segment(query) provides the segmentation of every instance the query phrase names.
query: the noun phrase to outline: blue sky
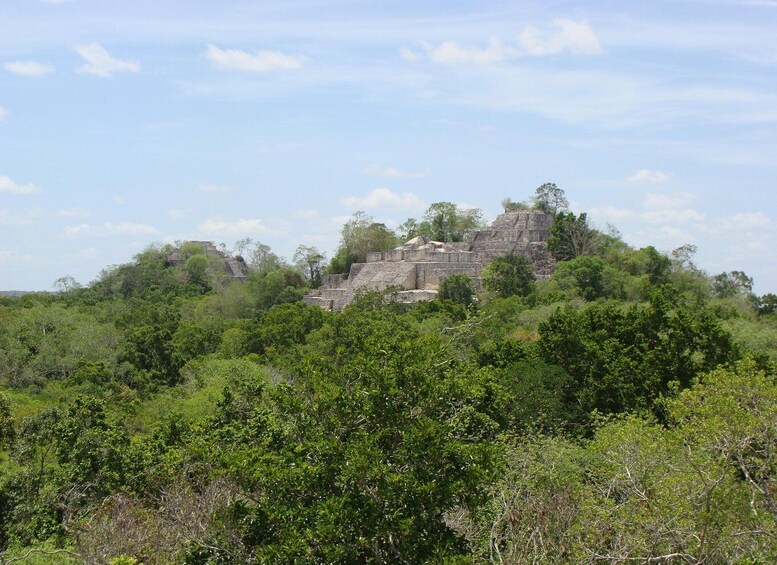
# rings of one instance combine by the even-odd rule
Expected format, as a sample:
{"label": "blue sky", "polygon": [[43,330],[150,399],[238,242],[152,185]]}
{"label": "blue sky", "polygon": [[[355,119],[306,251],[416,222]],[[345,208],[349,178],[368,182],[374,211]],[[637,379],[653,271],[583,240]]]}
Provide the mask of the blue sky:
{"label": "blue sky", "polygon": [[202,238],[231,244],[247,236],[290,258],[298,244],[313,245],[331,255],[338,242],[340,225],[358,209],[391,226],[420,215],[429,203],[445,200],[480,208],[493,219],[502,198],[525,199],[542,183],[552,181],[565,190],[576,212],[586,211],[600,229],[613,223],[632,246],[654,245],[665,253],[688,242],[698,246],[696,264],[713,274],[736,269],[753,276],[758,294],[777,290],[777,0],[613,2],[288,0],[283,2],[229,1],[3,0],[0,4],[0,290],[49,290],[58,277],[69,274],[86,285],[106,266],[126,262],[150,243]]}

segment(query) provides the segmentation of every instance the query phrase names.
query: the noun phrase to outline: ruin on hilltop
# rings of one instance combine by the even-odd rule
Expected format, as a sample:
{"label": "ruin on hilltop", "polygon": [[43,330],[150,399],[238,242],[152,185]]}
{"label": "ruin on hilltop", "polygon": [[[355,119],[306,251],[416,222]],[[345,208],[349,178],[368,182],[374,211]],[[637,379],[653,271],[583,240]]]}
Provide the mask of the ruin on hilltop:
{"label": "ruin on hilltop", "polygon": [[554,214],[537,210],[517,210],[504,212],[486,229],[468,233],[465,241],[449,243],[432,241],[424,237],[417,237],[390,251],[368,253],[366,263],[353,263],[348,274],[335,274],[326,276],[321,287],[311,291],[303,298],[306,303],[317,305],[328,310],[340,311],[350,304],[357,292],[372,290],[381,291],[391,287],[405,289],[398,292],[398,301],[409,302],[435,299],[441,281],[450,275],[461,274],[468,276],[479,286],[481,270],[492,260],[510,253],[530,259],[536,276],[543,277],[551,275],[555,264],[547,245]]}
{"label": "ruin on hilltop", "polygon": [[184,266],[191,254],[186,252],[188,247],[189,250],[193,249],[205,255],[216,264],[223,268],[223,273],[230,278],[245,281],[248,275],[248,267],[245,262],[241,257],[233,257],[216,247],[213,241],[188,241],[183,243],[176,248],[168,255],[167,260],[168,264],[172,266]]}

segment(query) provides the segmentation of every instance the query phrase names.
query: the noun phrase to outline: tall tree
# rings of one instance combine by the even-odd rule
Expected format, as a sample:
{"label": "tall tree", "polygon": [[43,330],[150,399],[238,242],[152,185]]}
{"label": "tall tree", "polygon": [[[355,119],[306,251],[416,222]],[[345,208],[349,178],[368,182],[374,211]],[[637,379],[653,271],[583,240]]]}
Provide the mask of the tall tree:
{"label": "tall tree", "polygon": [[316,288],[321,285],[322,279],[322,264],[325,259],[325,255],[313,246],[300,245],[296,250],[293,259],[296,265],[304,275],[312,287]]}
{"label": "tall tree", "polygon": [[562,261],[585,255],[592,255],[598,247],[598,232],[589,226],[586,213],[582,213],[577,216],[572,212],[562,212],[555,215],[555,219],[550,229],[550,237],[548,241],[548,248],[555,259]]}
{"label": "tall tree", "polygon": [[342,227],[340,245],[330,264],[330,272],[348,272],[352,263],[361,263],[366,262],[367,254],[376,251],[385,251],[395,248],[399,241],[395,233],[384,224],[375,221],[373,217],[362,211],[357,211],[352,216]]}
{"label": "tall tree", "polygon": [[537,188],[535,192],[534,202],[536,207],[555,216],[558,212],[566,210],[569,206],[569,202],[565,196],[565,192],[554,183],[545,183]]}

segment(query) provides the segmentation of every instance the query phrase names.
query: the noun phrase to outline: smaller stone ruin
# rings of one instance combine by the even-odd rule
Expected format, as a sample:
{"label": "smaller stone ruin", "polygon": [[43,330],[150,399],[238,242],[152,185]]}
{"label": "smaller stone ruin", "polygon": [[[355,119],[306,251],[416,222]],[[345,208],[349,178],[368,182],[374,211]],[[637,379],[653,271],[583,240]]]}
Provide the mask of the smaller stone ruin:
{"label": "smaller stone ruin", "polygon": [[371,290],[381,291],[391,287],[401,288],[396,299],[403,302],[412,302],[435,299],[441,281],[450,275],[461,274],[469,276],[479,288],[481,270],[494,259],[512,253],[532,260],[535,275],[539,278],[546,277],[553,273],[554,262],[546,247],[554,215],[543,212],[533,211],[510,211],[500,215],[487,229],[468,233],[465,241],[450,243],[436,242],[423,237],[417,237],[390,251],[368,253],[366,263],[354,263],[348,274],[327,275],[321,287],[306,294],[304,301],[329,310],[340,311],[349,305],[356,293]]}
{"label": "smaller stone ruin", "polygon": [[[215,259],[223,265],[224,272],[228,277],[242,281],[246,280],[248,273],[248,268],[245,262],[238,258],[234,258],[218,249],[212,241],[187,241],[186,244],[193,244],[200,247],[206,256],[210,258]],[[181,257],[180,246],[170,253],[167,259],[168,263],[173,266],[183,266],[185,263],[185,259]]]}

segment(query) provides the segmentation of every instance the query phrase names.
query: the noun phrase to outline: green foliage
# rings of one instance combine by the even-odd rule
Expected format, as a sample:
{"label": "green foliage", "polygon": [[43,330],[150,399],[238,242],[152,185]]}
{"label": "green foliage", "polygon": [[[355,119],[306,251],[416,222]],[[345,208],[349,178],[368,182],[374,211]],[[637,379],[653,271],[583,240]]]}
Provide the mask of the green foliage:
{"label": "green foliage", "polygon": [[15,432],[14,425],[11,414],[11,403],[10,399],[7,395],[0,391],[0,451],[8,449],[12,447],[14,443],[16,433]]}
{"label": "green foliage", "polygon": [[102,272],[99,279],[93,286],[92,290],[95,294],[105,296],[118,295],[124,297],[148,298],[156,294],[163,294],[177,293],[182,291],[179,278],[175,270],[169,268],[168,257],[173,250],[172,246],[155,247],[151,246],[135,257],[133,263],[110,267]]}
{"label": "green foliage", "polygon": [[88,504],[100,500],[124,484],[129,468],[126,463],[126,455],[129,442],[127,435],[120,427],[108,421],[104,403],[93,398],[79,397],[65,408],[48,408],[23,420],[19,427],[15,448],[12,454],[17,467],[2,488],[6,493],[5,511],[10,519],[3,525],[2,538],[25,544],[65,535],[63,520],[66,514],[77,512]]}
{"label": "green foliage", "polygon": [[484,268],[481,274],[482,283],[484,288],[494,293],[501,298],[507,298],[511,296],[525,296],[533,292],[535,278],[530,259],[511,254],[496,259]]}
{"label": "green foliage", "polygon": [[558,187],[555,183],[545,183],[537,188],[535,192],[534,203],[535,207],[554,216],[566,209],[569,203],[563,190]]}
{"label": "green foliage", "polygon": [[481,229],[485,226],[482,211],[477,209],[460,209],[456,204],[449,202],[437,202],[430,205],[419,224],[415,219],[410,219],[399,227],[404,239],[408,239],[418,236],[425,236],[435,241],[450,242],[462,241],[467,233],[474,230]]}
{"label": "green foliage", "polygon": [[767,315],[777,313],[777,295],[771,293],[767,293],[760,297],[757,297],[754,303],[755,308],[759,315]]}
{"label": "green foliage", "polygon": [[311,287],[316,288],[321,285],[322,279],[322,264],[325,259],[325,255],[319,251],[316,247],[300,245],[296,249],[293,260],[298,269],[307,280]]}
{"label": "green foliage", "polygon": [[615,413],[653,408],[655,399],[668,391],[671,382],[676,381],[683,387],[688,387],[695,376],[735,357],[735,351],[731,338],[708,312],[671,301],[665,294],[656,293],[649,304],[623,309],[613,304],[594,304],[580,311],[569,309],[561,310],[540,326],[539,353],[545,361],[561,365],[574,379],[573,394],[585,412]]}
{"label": "green foliage", "polygon": [[142,375],[140,383],[146,382],[152,386],[156,384],[172,384],[178,381],[180,368],[183,360],[180,355],[176,355],[173,338],[178,328],[180,314],[171,306],[163,304],[144,303],[124,313],[117,321],[117,325],[124,329],[125,343],[121,358],[136,368]]}
{"label": "green foliage", "polygon": [[[300,269],[289,268],[266,246],[246,240],[235,246],[254,268],[246,282],[226,281],[198,244],[182,245],[175,267],[168,262],[172,248],[152,247],[82,289],[64,276],[61,292],[0,300],[0,558],[25,562],[260,563],[682,562],[764,563],[777,561],[776,390],[777,335],[772,295],[753,297],[750,278],[736,270],[712,279],[692,266],[692,245],[677,249],[670,259],[651,247],[631,249],[611,227],[606,235],[589,228],[586,217],[561,211],[553,234],[569,253],[550,279],[533,282],[528,261],[508,256],[489,265],[481,276],[489,297],[473,308],[474,290],[469,277],[449,277],[441,283],[440,300],[411,304],[398,303],[396,289],[362,293],[343,313],[329,313],[299,302],[306,289],[320,277],[323,256],[313,248],[301,248]],[[437,202],[420,221],[407,221],[402,233],[454,240],[479,223],[479,215]],[[390,231],[363,215],[355,215],[335,264],[393,244]],[[737,363],[739,349],[754,357]]]}
{"label": "green foliage", "polygon": [[501,203],[500,203],[506,213],[509,212],[525,210],[529,210],[530,206],[525,202],[514,202],[510,197],[502,199]]}
{"label": "green foliage", "polygon": [[307,290],[307,284],[298,272],[288,269],[282,269],[262,275],[250,275],[248,285],[257,310],[266,310],[277,304],[291,303],[299,301]]}
{"label": "green foliage", "polygon": [[670,418],[678,427],[679,433],[684,440],[699,446],[707,455],[715,458],[719,465],[734,466],[749,494],[744,499],[750,499],[771,516],[770,530],[777,524],[777,456],[774,452],[773,446],[777,440],[777,383],[774,376],[758,370],[752,360],[746,359],[730,369],[720,368],[701,377],[697,385],[667,402]]}
{"label": "green foliage", "polygon": [[579,507],[585,481],[585,452],[581,447],[561,438],[537,436],[512,438],[506,444],[505,463],[499,479],[490,486],[488,502],[475,513],[464,516],[457,525],[462,533],[475,541],[473,550],[474,562],[530,563],[575,563],[572,553],[575,549],[574,528],[578,524]]}
{"label": "green foliage", "polygon": [[291,304],[282,304],[274,306],[263,316],[261,325],[258,329],[256,337],[259,351],[270,357],[286,352],[294,346],[304,343],[308,334],[322,326],[327,314],[319,308],[298,302]]}
{"label": "green foliage", "polygon": [[554,280],[558,282],[559,288],[571,291],[586,300],[591,301],[609,295],[605,275],[606,265],[604,261],[596,257],[581,256],[561,263],[557,267],[553,275]]}
{"label": "green foliage", "polygon": [[[434,338],[409,339],[406,329],[378,311],[354,310],[337,319],[331,328],[334,350],[328,355],[313,354],[304,360],[296,389],[282,387],[267,391],[267,399],[235,411],[236,398],[224,406],[224,422],[240,416],[242,424],[231,429],[242,430],[246,443],[266,445],[266,455],[257,458],[243,447],[224,453],[226,467],[233,469],[238,482],[262,502],[251,511],[251,535],[260,561],[379,562],[427,562],[464,553],[464,542],[445,524],[444,513],[459,504],[469,504],[480,498],[479,486],[492,469],[495,450],[484,439],[492,436],[495,426],[477,407],[482,394],[477,386],[477,373],[455,362],[455,355]],[[439,364],[440,358],[452,358],[449,363]]]}
{"label": "green foliage", "polygon": [[467,307],[473,304],[475,296],[475,292],[472,281],[467,275],[450,275],[440,282],[438,293],[438,299],[451,301]]}
{"label": "green foliage", "polygon": [[398,245],[399,241],[395,233],[383,224],[375,222],[374,218],[360,211],[354,213],[351,218],[342,227],[340,245],[329,266],[329,271],[333,273],[348,273],[352,263],[365,263],[369,252],[384,251],[392,249]]}
{"label": "green foliage", "polygon": [[720,298],[724,298],[733,297],[742,294],[748,295],[752,292],[753,279],[741,271],[732,271],[727,273],[721,273],[712,277],[712,288],[714,295]]}
{"label": "green foliage", "polygon": [[15,387],[21,387],[33,385],[42,386],[50,380],[66,379],[76,371],[82,361],[104,361],[113,367],[117,362],[117,350],[123,345],[120,333],[109,324],[102,323],[74,308],[65,308],[59,305],[46,306],[37,304],[29,308],[18,308],[0,313],[3,323],[0,327],[0,383]]}
{"label": "green foliage", "polygon": [[563,261],[586,255],[593,255],[599,247],[599,233],[588,225],[587,214],[582,213],[576,217],[574,213],[561,211],[556,214],[550,229],[550,236],[548,242],[548,250],[556,260]]}

